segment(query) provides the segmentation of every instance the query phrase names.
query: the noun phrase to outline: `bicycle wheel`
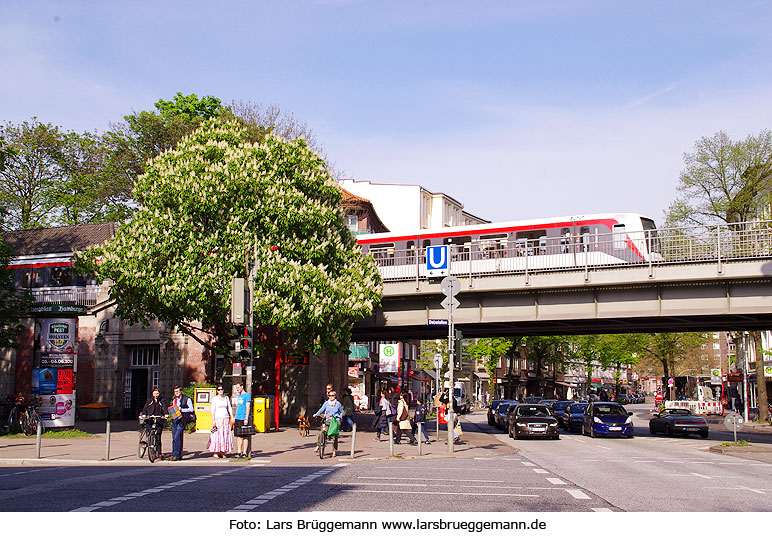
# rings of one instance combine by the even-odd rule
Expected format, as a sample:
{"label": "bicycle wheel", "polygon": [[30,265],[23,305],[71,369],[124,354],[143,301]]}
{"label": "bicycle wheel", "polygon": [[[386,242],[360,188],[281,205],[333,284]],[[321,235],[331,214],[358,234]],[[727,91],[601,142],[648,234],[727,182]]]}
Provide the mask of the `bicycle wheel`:
{"label": "bicycle wheel", "polygon": [[326,444],[326,438],[327,438],[325,430],[324,429],[320,432],[318,440],[318,444],[319,456],[322,460],[324,456],[324,452]]}
{"label": "bicycle wheel", "polygon": [[147,436],[145,431],[142,428],[139,433],[138,448],[137,454],[139,458],[143,458],[146,452],[148,447]]}
{"label": "bicycle wheel", "polygon": [[158,456],[157,451],[157,438],[153,432],[151,431],[148,437],[148,445],[147,452],[150,463],[154,463]]}
{"label": "bicycle wheel", "polygon": [[[39,415],[34,410],[27,413],[26,427],[24,431],[25,435],[35,435],[37,432],[37,426],[41,421]],[[41,425],[41,432],[43,429]]]}
{"label": "bicycle wheel", "polygon": [[22,431],[22,427],[21,414],[15,406],[11,411],[8,421],[8,433],[19,433]]}

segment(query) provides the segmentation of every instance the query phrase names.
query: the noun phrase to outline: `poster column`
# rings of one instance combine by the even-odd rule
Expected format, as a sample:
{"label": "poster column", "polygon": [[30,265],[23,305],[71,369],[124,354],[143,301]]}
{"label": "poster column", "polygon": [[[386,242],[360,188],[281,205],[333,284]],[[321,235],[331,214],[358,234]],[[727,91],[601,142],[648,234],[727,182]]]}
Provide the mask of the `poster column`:
{"label": "poster column", "polygon": [[39,364],[33,369],[32,382],[32,394],[38,398],[38,412],[44,427],[72,427],[75,423],[75,400],[76,396],[75,383],[77,367],[77,318],[40,318],[40,353]]}

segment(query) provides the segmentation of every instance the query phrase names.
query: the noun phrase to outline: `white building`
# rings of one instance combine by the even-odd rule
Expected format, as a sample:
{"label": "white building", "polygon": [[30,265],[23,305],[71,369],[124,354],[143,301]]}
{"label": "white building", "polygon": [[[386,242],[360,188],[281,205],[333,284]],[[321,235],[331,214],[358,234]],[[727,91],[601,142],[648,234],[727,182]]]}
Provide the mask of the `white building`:
{"label": "white building", "polygon": [[487,223],[487,221],[464,211],[463,204],[443,193],[433,193],[418,185],[392,184],[381,184],[351,179],[342,179],[337,182],[344,189],[356,195],[370,200],[375,208],[377,214],[390,231],[411,231],[421,229],[437,228]]}

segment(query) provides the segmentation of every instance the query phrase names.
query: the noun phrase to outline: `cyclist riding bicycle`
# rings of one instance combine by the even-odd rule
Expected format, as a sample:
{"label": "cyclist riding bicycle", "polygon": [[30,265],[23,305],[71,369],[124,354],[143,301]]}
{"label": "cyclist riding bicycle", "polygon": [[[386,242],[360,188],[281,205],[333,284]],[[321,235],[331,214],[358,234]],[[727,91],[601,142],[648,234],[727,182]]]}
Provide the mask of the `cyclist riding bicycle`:
{"label": "cyclist riding bicycle", "polygon": [[[320,431],[324,433],[327,432],[327,424],[331,418],[336,418],[340,424],[343,413],[342,404],[337,400],[337,396],[335,390],[330,390],[328,393],[328,400],[324,402],[319,410],[313,416],[323,418],[322,426]],[[333,435],[333,446],[332,457],[335,458],[338,446],[338,435]],[[319,445],[318,445],[314,452],[319,452]]]}
{"label": "cyclist riding bicycle", "polygon": [[[164,417],[167,414],[160,397],[160,391],[157,387],[152,390],[152,396],[145,405],[140,415],[139,419],[141,423],[145,423],[145,417],[156,416]],[[157,446],[159,455],[163,460],[161,453],[162,449],[161,442],[161,436],[163,428],[164,419],[157,419],[158,421],[155,431],[157,438]]]}

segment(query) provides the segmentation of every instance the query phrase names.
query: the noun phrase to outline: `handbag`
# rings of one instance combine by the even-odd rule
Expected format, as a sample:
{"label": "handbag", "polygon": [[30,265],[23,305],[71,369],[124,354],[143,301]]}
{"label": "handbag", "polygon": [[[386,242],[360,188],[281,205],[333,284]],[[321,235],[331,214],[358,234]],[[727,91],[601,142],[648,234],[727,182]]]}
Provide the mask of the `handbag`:
{"label": "handbag", "polygon": [[256,430],[254,425],[241,425],[235,429],[235,436],[250,436],[256,434]]}
{"label": "handbag", "polygon": [[337,418],[333,417],[330,421],[327,432],[327,436],[338,436],[340,432],[340,424]]}

